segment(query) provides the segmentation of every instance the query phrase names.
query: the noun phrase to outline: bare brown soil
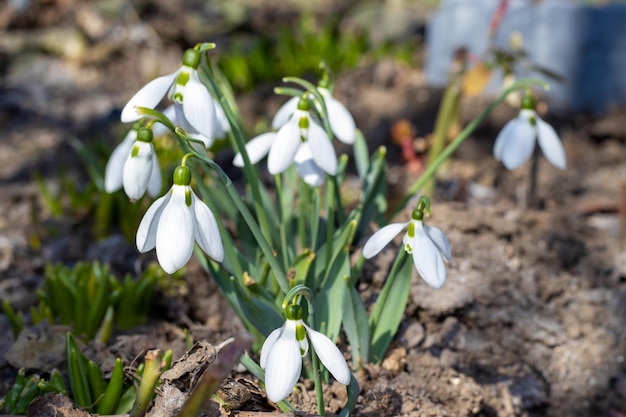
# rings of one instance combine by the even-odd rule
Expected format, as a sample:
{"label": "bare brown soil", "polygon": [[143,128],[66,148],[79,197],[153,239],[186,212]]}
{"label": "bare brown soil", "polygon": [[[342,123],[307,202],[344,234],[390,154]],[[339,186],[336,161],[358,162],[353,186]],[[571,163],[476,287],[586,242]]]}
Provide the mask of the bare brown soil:
{"label": "bare brown soil", "polygon": [[[430,289],[415,274],[408,306],[400,329],[382,365],[368,365],[356,373],[361,389],[356,416],[470,416],[623,417],[626,412],[626,237],[626,135],[624,125],[626,113],[618,109],[601,118],[548,114],[546,118],[557,126],[567,152],[568,168],[561,172],[539,159],[538,203],[529,209],[526,195],[528,184],[527,166],[510,173],[491,157],[491,147],[498,130],[516,111],[503,105],[459,150],[442,175],[428,222],[446,231],[454,254],[443,289]],[[141,257],[119,234],[104,241],[94,241],[87,226],[93,220],[88,212],[83,218],[53,219],[44,208],[33,179],[36,172],[53,187],[60,171],[69,172],[80,188],[88,178],[69,143],[74,137],[86,143],[97,137],[113,146],[120,139],[119,110],[133,91],[150,78],[177,68],[182,46],[191,41],[187,32],[153,32],[152,27],[120,21],[85,2],[35,2],[32,10],[18,13],[0,5],[0,77],[0,296],[25,313],[36,301],[35,291],[42,279],[44,263],[99,259],[111,262],[118,271],[132,271],[151,257]],[[388,148],[390,190],[398,196],[415,178],[403,164],[400,149],[390,141],[390,126],[396,119],[407,118],[422,136],[431,131],[441,93],[426,86],[419,71],[387,60],[338,75],[337,96],[349,106],[372,148],[383,144]],[[111,346],[91,353],[104,359],[116,354],[131,360],[150,347],[173,348],[177,358],[185,352],[182,328],[190,328],[193,338],[218,345],[242,328],[210,279],[193,261],[185,274],[186,287],[177,294],[158,294],[153,316],[145,326],[117,336]],[[29,330],[37,344],[14,345],[4,317],[0,321],[0,397],[8,388],[20,363],[44,373],[64,360],[57,338],[66,330],[39,328]],[[272,409],[252,376],[237,368],[221,390],[227,399],[242,398],[232,412],[244,415],[271,415]],[[364,301],[372,304],[400,245],[396,242],[367,264],[358,287]],[[237,97],[243,113],[252,127],[257,117],[270,117],[281,101],[271,96],[271,85]],[[315,396],[308,381],[288,399],[304,412],[315,413]],[[338,412],[345,400],[345,390],[336,384],[325,389],[328,412]],[[485,99],[464,100],[463,114],[466,121],[484,107]],[[163,4],[143,17],[163,17]],[[46,407],[68,407],[59,399],[50,399]],[[228,151],[219,162],[231,161]],[[173,22],[182,17],[171,10]]]}

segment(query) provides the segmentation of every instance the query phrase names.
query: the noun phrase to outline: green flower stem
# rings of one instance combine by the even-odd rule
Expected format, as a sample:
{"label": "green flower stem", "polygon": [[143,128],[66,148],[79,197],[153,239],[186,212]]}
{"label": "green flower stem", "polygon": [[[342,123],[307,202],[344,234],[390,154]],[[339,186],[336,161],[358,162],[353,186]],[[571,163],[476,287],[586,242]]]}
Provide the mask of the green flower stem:
{"label": "green flower stem", "polygon": [[405,196],[387,218],[390,219],[403,209],[411,198],[424,187],[427,182],[436,174],[437,170],[456,150],[485,119],[497,105],[505,99],[507,95],[516,90],[527,87],[531,85],[539,85],[547,89],[547,84],[541,80],[535,79],[521,79],[516,82],[507,89],[497,98],[478,116],[470,122],[448,146],[431,162],[417,181],[410,187]]}
{"label": "green flower stem", "polygon": [[130,417],[137,417],[143,415],[149,407],[153,397],[155,388],[161,373],[161,368],[162,352],[158,349],[147,351],[145,358],[145,365],[138,390],[136,400],[130,413]]}
{"label": "green flower stem", "polygon": [[[219,165],[205,155],[203,155],[190,147],[186,146],[187,150],[191,153],[198,159],[207,164],[217,174],[224,184],[228,193],[254,236],[256,241],[271,267],[283,292],[287,293],[289,289],[289,285],[285,270],[279,263],[269,243],[266,239],[264,234],[245,203],[234,186],[232,181]],[[187,136],[183,129],[177,127],[175,131],[181,140],[183,146]]]}
{"label": "green flower stem", "polygon": [[210,75],[210,69],[208,64],[203,66],[206,77],[201,78],[209,84],[210,89],[214,92],[216,97],[218,97],[230,125],[232,134],[230,137],[235,151],[241,153],[244,164],[243,170],[252,194],[256,213],[263,235],[268,242],[272,243],[271,235],[271,230],[262,202],[263,201],[260,190],[260,184],[258,172],[255,167],[251,162],[245,146],[245,135],[239,123],[235,123],[237,118],[227,98],[221,91],[214,79]]}
{"label": "green flower stem", "polygon": [[[312,290],[304,285],[298,284],[291,289],[284,297],[282,305],[283,311],[291,301],[296,297],[303,296],[306,298],[308,305],[308,320],[313,328],[315,324],[314,315],[315,304]],[[315,387],[317,405],[319,414],[323,416],[325,415],[321,377],[321,369],[319,361],[314,349],[310,349],[311,357],[311,363],[313,370],[312,374]]]}

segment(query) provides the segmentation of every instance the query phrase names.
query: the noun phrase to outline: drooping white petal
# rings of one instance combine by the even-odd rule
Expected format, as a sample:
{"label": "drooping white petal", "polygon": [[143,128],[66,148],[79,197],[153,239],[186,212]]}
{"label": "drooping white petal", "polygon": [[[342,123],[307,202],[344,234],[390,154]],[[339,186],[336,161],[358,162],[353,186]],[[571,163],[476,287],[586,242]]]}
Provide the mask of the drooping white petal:
{"label": "drooping white petal", "polygon": [[144,195],[148,187],[150,177],[153,171],[154,146],[150,143],[136,140],[125,162],[123,170],[123,184],[124,190],[131,201],[137,200]]}
{"label": "drooping white petal", "polygon": [[507,140],[511,133],[511,131],[515,130],[515,126],[518,118],[516,118],[506,123],[496,138],[494,146],[493,151],[494,158],[498,161],[502,161],[502,157],[504,146]]}
{"label": "drooping white petal", "polygon": [[312,329],[305,325],[309,337],[316,353],[320,360],[337,381],[345,385],[349,384],[351,378],[351,374],[345,359],[340,351],[335,344],[325,335]]}
{"label": "drooping white petal", "polygon": [[[170,200],[163,210],[158,223],[156,237],[156,246],[157,258],[163,270],[170,274],[176,271],[185,265],[191,257],[194,245],[194,218],[193,207],[187,206],[185,199],[187,186],[173,185],[171,191],[171,196]],[[193,206],[193,198],[191,201]]]}
{"label": "drooping white petal", "polygon": [[443,257],[444,261],[449,262],[451,258],[451,250],[449,242],[447,238],[443,232],[438,228],[432,226],[428,226],[424,225],[424,229],[429,238],[431,239],[440,252]]}
{"label": "drooping white petal", "polygon": [[300,129],[297,121],[290,121],[277,132],[269,152],[268,161],[268,171],[272,174],[278,174],[286,170],[293,162],[296,154],[301,143]]}
{"label": "drooping white petal", "polygon": [[192,147],[194,147],[200,154],[206,153],[208,149],[210,149],[214,142],[214,139],[208,138],[201,134],[197,133],[191,133],[187,132],[189,137],[196,141],[190,143]]}
{"label": "drooping white petal", "polygon": [[274,117],[272,123],[272,128],[276,130],[282,127],[291,117],[297,110],[298,104],[300,97],[292,97],[279,108]]}
{"label": "drooping white petal", "polygon": [[308,184],[314,187],[318,187],[323,184],[325,177],[325,172],[317,165],[313,159],[311,151],[308,143],[302,143],[294,159],[300,177]]}
{"label": "drooping white petal", "polygon": [[259,364],[262,369],[265,370],[268,356],[271,351],[274,344],[278,340],[282,333],[284,326],[279,327],[281,328],[276,329],[269,334],[266,339],[262,347],[261,352]]}
{"label": "drooping white petal", "polygon": [[127,158],[130,153],[137,136],[137,131],[132,128],[127,134],[123,141],[115,148],[107,162],[105,170],[105,178],[104,185],[106,193],[112,193],[122,188],[123,180],[123,168]]}
{"label": "drooping white petal", "polygon": [[312,154],[314,160],[319,167],[330,175],[336,175],[337,171],[337,157],[332,142],[326,133],[325,130],[312,120],[309,120],[308,138],[307,138]]}
{"label": "drooping white petal", "polygon": [[221,262],[224,257],[224,251],[223,244],[216,219],[214,215],[207,205],[201,200],[191,191],[194,202],[193,206],[195,213],[195,219],[196,223],[195,232],[195,239],[198,243],[201,249],[216,261]]}
{"label": "drooping white petal", "polygon": [[326,98],[326,103],[330,125],[333,132],[340,141],[349,145],[354,143],[356,135],[356,126],[353,117],[343,104],[332,97]]}
{"label": "drooping white petal", "polygon": [[566,169],[566,156],[561,142],[556,132],[553,127],[538,117],[536,118],[537,124],[537,128],[538,142],[546,158],[556,167],[560,169]]}
{"label": "drooping white petal", "polygon": [[214,101],[215,105],[216,114],[217,122],[215,125],[214,133],[214,137],[218,138],[222,138],[226,136],[226,132],[228,132],[231,130],[230,125],[222,106],[219,102]]}
{"label": "drooping white petal", "polygon": [[184,90],[183,103],[182,102],[185,117],[197,132],[208,138],[213,138],[215,124],[217,123],[217,118],[214,101],[205,86],[201,83],[195,70],[190,72],[190,77]]}
{"label": "drooping white petal", "polygon": [[171,196],[171,192],[167,192],[165,195],[154,201],[144,215],[136,233],[136,245],[140,253],[144,253],[155,248],[156,244],[156,235],[159,221],[163,210],[169,201]]}
{"label": "drooping white petal", "polygon": [[274,402],[278,402],[284,399],[290,394],[299,378],[301,372],[302,362],[300,347],[296,339],[296,334],[295,321],[291,320],[286,321],[282,334],[273,345],[268,355],[266,363],[265,376],[266,391],[269,399]]}
{"label": "drooping white petal", "polygon": [[162,186],[162,175],[158,160],[156,153],[154,153],[153,156],[152,172],[151,172],[148,185],[148,190],[147,188],[148,193],[151,197],[155,197],[160,194]]}
{"label": "drooping white petal", "polygon": [[[276,132],[267,132],[253,138],[246,145],[246,149],[251,163],[255,164],[267,155],[276,136]],[[244,164],[242,155],[237,152],[233,161],[233,165],[239,167],[243,167]]]}
{"label": "drooping white petal", "polygon": [[144,107],[154,109],[160,102],[166,94],[173,83],[180,70],[180,69],[168,75],[159,77],[151,81],[139,90],[128,102],[124,107],[121,114],[121,121],[125,123],[139,120],[142,116],[137,113],[135,107]]}
{"label": "drooping white petal", "polygon": [[522,110],[517,118],[513,122],[513,127],[509,129],[502,145],[502,161],[506,168],[511,170],[517,168],[530,158],[534,149],[536,140],[536,129],[531,123],[529,119],[531,111],[526,111]]}
{"label": "drooping white petal", "polygon": [[404,223],[395,223],[387,225],[379,230],[370,237],[364,246],[362,252],[364,257],[368,259],[376,255],[404,229],[410,222],[406,222]]}
{"label": "drooping white petal", "polygon": [[446,276],[446,272],[442,256],[437,247],[425,232],[421,221],[414,221],[415,227],[414,245],[412,257],[416,268],[423,280],[430,286],[436,288],[441,288],[445,282]]}

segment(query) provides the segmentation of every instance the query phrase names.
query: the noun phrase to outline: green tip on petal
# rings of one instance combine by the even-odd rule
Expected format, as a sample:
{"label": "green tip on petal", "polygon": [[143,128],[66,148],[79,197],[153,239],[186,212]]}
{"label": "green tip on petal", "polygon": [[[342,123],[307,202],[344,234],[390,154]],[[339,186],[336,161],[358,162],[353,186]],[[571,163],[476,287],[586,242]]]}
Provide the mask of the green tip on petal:
{"label": "green tip on petal", "polygon": [[185,166],[178,166],[175,170],[173,176],[173,181],[175,185],[188,186],[191,182],[191,173],[189,168]]}
{"label": "green tip on petal", "polygon": [[298,125],[300,129],[308,129],[309,127],[309,122],[308,117],[303,116],[303,117],[300,118]]}
{"label": "green tip on petal", "polygon": [[152,142],[153,138],[153,133],[151,129],[142,127],[138,129],[137,134],[136,140],[149,143]]}
{"label": "green tip on petal", "polygon": [[187,49],[184,54],[183,56],[183,60],[182,61],[183,65],[196,69],[198,68],[200,61],[201,56],[200,52],[194,49]]}
{"label": "green tip on petal", "polygon": [[285,315],[288,320],[301,320],[303,315],[303,313],[302,309],[299,305],[295,304],[289,304],[285,309]]}
{"label": "green tip on petal", "polygon": [[[297,341],[301,341],[305,339],[306,335],[306,330],[303,324],[301,322],[296,325],[296,339]],[[302,349],[301,348],[301,354],[302,354],[306,353],[302,351]]]}

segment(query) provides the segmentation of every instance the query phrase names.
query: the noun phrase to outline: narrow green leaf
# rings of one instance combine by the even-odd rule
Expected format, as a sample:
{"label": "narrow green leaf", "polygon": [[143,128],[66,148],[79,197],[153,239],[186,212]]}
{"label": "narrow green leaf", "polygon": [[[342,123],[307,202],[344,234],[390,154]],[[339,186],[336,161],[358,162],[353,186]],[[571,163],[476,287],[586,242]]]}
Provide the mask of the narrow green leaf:
{"label": "narrow green leaf", "polygon": [[408,299],[413,268],[411,257],[407,255],[405,251],[401,250],[397,258],[378,298],[373,309],[369,320],[372,338],[370,352],[370,361],[378,363],[383,359],[384,355],[398,328],[404,313]]}
{"label": "narrow green leaf", "polygon": [[352,359],[355,366],[361,368],[363,364],[367,362],[369,357],[370,333],[370,327],[368,321],[367,312],[358,292],[352,284],[349,276],[345,276],[344,281],[346,288],[344,292],[343,308],[343,327],[349,342],[352,352]]}

